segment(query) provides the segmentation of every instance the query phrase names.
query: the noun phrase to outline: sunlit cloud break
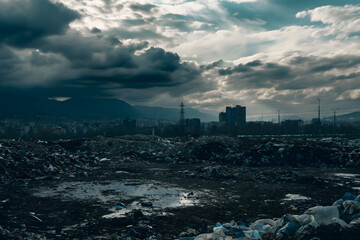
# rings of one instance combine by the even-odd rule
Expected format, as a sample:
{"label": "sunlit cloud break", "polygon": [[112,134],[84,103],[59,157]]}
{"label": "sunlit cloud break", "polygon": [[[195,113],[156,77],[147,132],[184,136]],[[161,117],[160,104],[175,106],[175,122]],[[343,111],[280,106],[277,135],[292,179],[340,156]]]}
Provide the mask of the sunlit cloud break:
{"label": "sunlit cloud break", "polygon": [[283,112],[316,112],[316,97],[323,99],[324,111],[336,105],[349,112],[358,109],[360,82],[360,6],[357,1],[305,1],[294,3],[283,0],[254,1],[250,0],[202,0],[188,1],[184,0],[130,1],[103,0],[91,1],[61,0],[15,0],[0,2],[0,57],[1,89],[20,89],[29,93],[42,93],[46,98],[83,96],[90,97],[102,97],[123,99],[131,104],[154,105],[168,107],[176,107],[180,101],[186,101],[186,106],[218,111],[227,105],[240,104],[248,106],[248,113],[256,115],[262,112],[273,112],[280,107]]}

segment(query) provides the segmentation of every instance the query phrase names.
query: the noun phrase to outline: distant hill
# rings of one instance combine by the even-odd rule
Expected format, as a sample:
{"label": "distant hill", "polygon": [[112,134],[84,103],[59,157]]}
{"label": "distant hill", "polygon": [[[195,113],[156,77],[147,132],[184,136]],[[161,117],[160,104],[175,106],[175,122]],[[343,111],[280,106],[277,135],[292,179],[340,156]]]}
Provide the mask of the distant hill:
{"label": "distant hill", "polygon": [[[180,113],[180,109],[178,108],[166,108],[158,107],[138,106],[134,106],[134,108],[140,112],[142,118],[148,119],[152,119],[156,117],[156,119],[165,119],[175,121],[179,120]],[[196,109],[189,108],[185,108],[185,118],[199,118],[204,122],[213,121],[217,119],[213,117],[214,116],[204,113],[203,113]]]}
{"label": "distant hill", "polygon": [[[179,119],[179,109],[175,108],[150,107],[140,106],[133,106],[121,100],[115,99],[93,98],[73,98],[62,102],[45,98],[24,96],[4,95],[4,94],[0,96],[0,118],[22,118],[29,119],[41,117],[46,117],[58,119],[63,118],[78,120],[79,119],[85,119],[104,120],[120,118],[149,119],[162,119],[175,121]],[[213,120],[211,115],[203,113],[196,109],[187,108],[185,111],[185,118],[199,118],[203,121]]]}
{"label": "distant hill", "polygon": [[300,120],[305,121],[305,118],[295,115],[283,115],[282,118],[284,120]]}
{"label": "distant hill", "polygon": [[[354,113],[350,113],[342,115],[337,115],[336,117],[336,121],[339,122],[355,122],[360,121],[360,112],[352,112]],[[333,119],[333,117],[328,117],[325,119],[328,119],[332,121]]]}

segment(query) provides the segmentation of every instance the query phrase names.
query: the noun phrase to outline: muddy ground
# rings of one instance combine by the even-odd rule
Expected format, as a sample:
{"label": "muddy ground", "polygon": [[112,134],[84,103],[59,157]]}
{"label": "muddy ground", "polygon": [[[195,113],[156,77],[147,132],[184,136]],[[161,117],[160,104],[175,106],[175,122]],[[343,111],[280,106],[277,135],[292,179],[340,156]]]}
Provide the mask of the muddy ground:
{"label": "muddy ground", "polygon": [[[57,176],[34,180],[25,179],[4,181],[0,186],[0,225],[2,229],[11,232],[14,239],[38,238],[42,236],[48,239],[118,239],[135,234],[140,239],[161,234],[163,239],[173,239],[212,231],[212,227],[218,222],[243,221],[247,224],[258,219],[280,217],[286,213],[301,214],[310,207],[318,205],[330,205],[347,191],[359,195],[360,171],[356,169],[342,168],[300,168],[223,166],[213,163],[175,163],[140,161],[121,161],[114,155],[112,159],[103,159],[100,164],[83,174],[59,177]],[[190,228],[196,230],[191,234],[184,232]],[[115,210],[116,206],[120,206],[122,210]]]}

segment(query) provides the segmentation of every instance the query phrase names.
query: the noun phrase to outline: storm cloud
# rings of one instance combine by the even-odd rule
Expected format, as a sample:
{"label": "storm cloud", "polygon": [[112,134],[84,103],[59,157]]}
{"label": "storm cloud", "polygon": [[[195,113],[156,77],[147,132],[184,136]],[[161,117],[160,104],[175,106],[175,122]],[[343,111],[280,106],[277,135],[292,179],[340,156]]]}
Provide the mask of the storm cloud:
{"label": "storm cloud", "polygon": [[43,37],[60,34],[64,33],[68,28],[69,23],[80,17],[78,13],[65,7],[64,5],[59,3],[55,4],[52,3],[47,0],[13,0],[9,1],[5,0],[0,2],[0,41],[13,46],[24,47]]}
{"label": "storm cloud", "polygon": [[[72,96],[79,91],[88,91],[88,96],[110,96],[108,90],[132,88],[137,89],[169,88],[185,84],[200,79],[201,69],[192,63],[182,62],[180,58],[176,53],[168,52],[161,48],[149,47],[147,41],[140,41],[123,44],[117,37],[101,34],[101,30],[91,31],[97,35],[90,35],[86,36],[78,31],[69,29],[69,23],[79,18],[79,14],[58,3],[54,4],[49,1],[41,0],[23,2],[22,8],[8,16],[8,11],[15,9],[19,2],[15,1],[3,2],[0,12],[1,26],[6,32],[2,32],[0,54],[1,66],[0,70],[3,75],[0,83],[4,86],[16,86],[53,89],[48,94]],[[135,11],[150,11],[154,6],[142,5],[131,5]],[[46,21],[51,16],[53,20]],[[157,89],[156,94],[162,91]],[[17,48],[12,50],[10,46]]]}
{"label": "storm cloud", "polygon": [[226,105],[239,104],[247,105],[249,115],[281,107],[283,111],[314,111],[307,107],[316,103],[315,97],[326,98],[327,108],[340,105],[344,109],[353,111],[358,108],[356,103],[360,98],[360,49],[359,41],[360,5],[355,1],[348,1],[346,6],[342,1],[332,0],[323,5],[322,1],[300,1],[296,2],[281,0],[258,1],[232,0],[138,1],[96,0],[87,2],[74,0],[2,0],[0,4],[0,90],[27,94],[35,94],[47,97],[64,96],[110,97],[123,99],[132,104],[142,104],[174,107],[181,101],[186,101],[187,106],[219,111]]}

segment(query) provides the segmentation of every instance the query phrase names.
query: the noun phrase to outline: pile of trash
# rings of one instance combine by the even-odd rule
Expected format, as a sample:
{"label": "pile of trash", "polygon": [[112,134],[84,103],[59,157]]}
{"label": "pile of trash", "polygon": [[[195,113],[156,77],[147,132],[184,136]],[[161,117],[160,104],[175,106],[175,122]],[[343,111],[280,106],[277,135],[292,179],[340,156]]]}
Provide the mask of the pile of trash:
{"label": "pile of trash", "polygon": [[182,174],[188,177],[192,177],[210,179],[235,179],[243,181],[255,181],[267,183],[296,183],[314,185],[325,185],[326,181],[318,176],[311,175],[294,171],[288,168],[258,168],[254,169],[250,168],[244,169],[244,168],[225,165],[205,165],[203,166],[195,167],[191,170],[178,171]]}
{"label": "pile of trash", "polygon": [[[89,139],[61,140],[51,142],[32,140],[0,140],[0,181],[6,179],[37,179],[52,176],[66,175],[70,176],[80,172],[84,174],[91,170],[91,167],[107,160],[119,161],[142,161],[172,163],[214,163],[218,165],[259,167],[268,166],[313,167],[349,167],[356,168],[360,167],[360,140],[335,139],[242,139],[223,136],[206,136],[198,138],[187,137],[169,138],[163,138],[152,136],[138,135],[134,136],[108,137],[97,137]],[[219,167],[211,169],[206,169],[205,177],[219,177],[228,175]]]}
{"label": "pile of trash", "polygon": [[167,153],[169,149],[173,149],[177,146],[183,144],[183,138],[173,138],[169,139],[165,138],[161,138],[156,136],[134,135],[132,136],[110,137],[97,137],[92,139],[88,139],[87,144],[87,151],[96,153],[111,158],[117,156],[122,159],[125,159],[133,161],[148,161],[167,162],[169,157]]}
{"label": "pile of trash", "polygon": [[247,226],[241,221],[237,222],[233,221],[229,223],[223,224],[218,222],[214,228],[212,233],[202,234],[192,238],[196,240],[229,240],[233,239],[244,240],[249,239],[253,240],[262,239],[274,239],[278,240],[291,239],[303,240],[308,239],[357,239],[360,235],[360,195],[356,196],[351,193],[346,193],[342,198],[334,202],[332,206],[316,206],[307,210],[301,215],[293,215],[287,214],[278,219],[261,219],[254,222]]}
{"label": "pile of trash", "polygon": [[106,137],[98,137],[86,140],[86,148],[88,152],[104,156],[121,156],[136,161],[151,161],[171,163],[200,163],[209,162],[224,165],[231,165],[257,167],[270,166],[311,167],[360,167],[360,138],[355,140],[326,138],[322,139],[272,139],[236,138],[224,136],[205,136],[198,138],[188,137],[166,138],[162,138],[155,136],[134,135],[136,136]]}
{"label": "pile of trash", "polygon": [[213,137],[203,137],[196,139],[191,139],[184,143],[176,146],[176,148],[168,150],[168,154],[179,162],[215,162],[221,164],[256,167],[271,166],[310,167],[360,167],[360,140],[336,139],[254,139],[239,139],[222,136],[215,136]]}
{"label": "pile of trash", "polygon": [[[54,177],[62,175],[72,176],[75,174],[85,174],[89,171],[91,167],[99,163],[101,159],[100,157],[86,151],[81,148],[85,141],[74,140],[68,141],[59,141],[55,143],[51,143],[44,141],[27,141],[19,139],[17,140],[0,140],[0,181],[4,180],[19,179],[43,179],[47,177]],[[76,149],[73,151],[66,149],[66,144]],[[79,146],[75,145],[80,142]]]}
{"label": "pile of trash", "polygon": [[192,138],[182,144],[175,149],[172,150],[174,156],[178,161],[195,162],[200,162],[204,160],[214,162],[229,161],[229,158],[236,154],[241,152],[239,146],[240,148],[238,141],[234,138],[222,136],[210,136],[206,137],[202,137],[197,139]]}
{"label": "pile of trash", "polygon": [[27,239],[31,240],[40,239],[38,240],[46,239],[46,237],[40,234],[31,233],[26,231],[26,228],[15,229],[13,232],[12,230],[12,232],[6,229],[3,229],[0,225],[0,238],[3,239]]}

